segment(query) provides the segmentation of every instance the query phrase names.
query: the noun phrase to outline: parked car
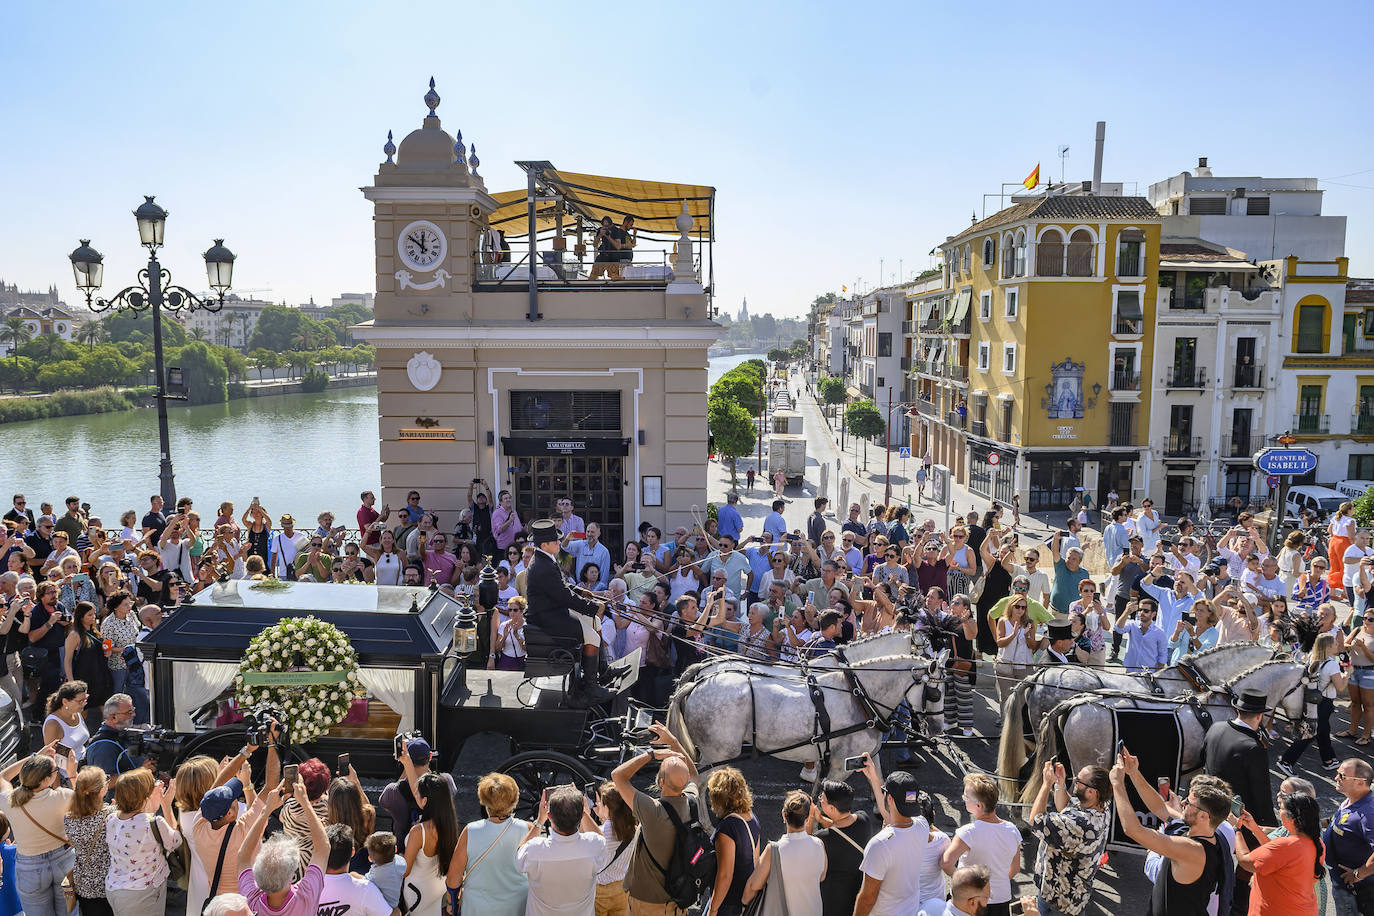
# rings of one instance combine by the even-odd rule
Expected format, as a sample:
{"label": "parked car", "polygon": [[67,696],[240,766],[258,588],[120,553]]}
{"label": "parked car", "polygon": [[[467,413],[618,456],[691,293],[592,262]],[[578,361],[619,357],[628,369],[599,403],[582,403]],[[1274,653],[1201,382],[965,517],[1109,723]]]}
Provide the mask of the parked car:
{"label": "parked car", "polygon": [[1335,512],[1343,502],[1348,502],[1352,498],[1337,490],[1326,487],[1309,485],[1289,487],[1285,502],[1285,513],[1291,516],[1300,515],[1304,510],[1312,512],[1319,518],[1324,518]]}
{"label": "parked car", "polygon": [[1367,490],[1374,487],[1374,480],[1347,479],[1339,482],[1335,485],[1335,489],[1351,500],[1353,500],[1365,494]]}

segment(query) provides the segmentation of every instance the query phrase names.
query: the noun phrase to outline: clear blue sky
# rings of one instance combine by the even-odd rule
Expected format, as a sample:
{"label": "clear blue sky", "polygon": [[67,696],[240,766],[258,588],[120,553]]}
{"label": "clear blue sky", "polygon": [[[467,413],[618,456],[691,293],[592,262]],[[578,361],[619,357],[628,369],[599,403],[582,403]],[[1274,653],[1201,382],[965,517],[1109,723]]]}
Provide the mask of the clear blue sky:
{"label": "clear blue sky", "polygon": [[55,282],[69,303],[77,301],[66,254],[85,236],[106,255],[107,289],[131,283],[140,258],[130,210],[150,192],[171,211],[164,264],[187,286],[205,286],[200,252],[221,235],[238,255],[235,287],[293,303],[373,288],[371,209],[356,189],[371,182],[388,128],[400,138],[419,125],[427,79],[437,79],[443,125],[477,144],[489,190],[524,186],[514,159],[548,159],[565,170],[714,185],[717,189],[716,302],[733,312],[747,294],[752,312],[801,313],[816,293],[877,281],[881,258],[886,280],[927,267],[932,246],[964,225],[1002,181],[1020,181],[1037,162],[1058,180],[1057,146],[1070,144],[1067,179],[1091,178],[1094,121],[1108,121],[1104,178],[1146,186],[1209,157],[1216,174],[1323,177],[1326,213],[1349,215],[1347,249],[1355,275],[1374,275],[1374,120],[1369,117],[1371,3],[1164,4],[1119,10],[1096,4],[637,3],[621,4],[246,2],[197,11],[201,4],[8,4],[0,11],[4,195],[0,279],[42,289]]}

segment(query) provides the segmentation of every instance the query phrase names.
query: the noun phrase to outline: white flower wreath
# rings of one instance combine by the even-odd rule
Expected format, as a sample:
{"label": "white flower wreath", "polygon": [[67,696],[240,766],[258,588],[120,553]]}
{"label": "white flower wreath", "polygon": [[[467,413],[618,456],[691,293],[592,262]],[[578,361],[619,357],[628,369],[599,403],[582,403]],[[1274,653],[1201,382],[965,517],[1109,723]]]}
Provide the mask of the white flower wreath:
{"label": "white flower wreath", "polygon": [[[266,704],[287,710],[291,737],[294,742],[305,743],[323,735],[346,716],[354,698],[365,693],[358,674],[357,656],[346,635],[335,626],[312,616],[303,618],[284,618],[276,625],[266,628],[253,638],[244,654],[234,681],[236,703],[241,709]],[[293,685],[244,684],[246,672],[286,672],[293,671],[342,672],[342,679],[331,683]]]}

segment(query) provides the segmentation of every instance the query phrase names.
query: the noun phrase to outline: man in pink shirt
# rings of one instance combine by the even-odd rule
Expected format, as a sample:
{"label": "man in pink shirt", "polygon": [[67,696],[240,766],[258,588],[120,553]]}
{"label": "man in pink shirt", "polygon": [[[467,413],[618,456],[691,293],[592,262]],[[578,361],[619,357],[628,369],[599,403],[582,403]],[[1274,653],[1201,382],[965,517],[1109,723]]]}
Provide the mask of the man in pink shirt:
{"label": "man in pink shirt", "polygon": [[513,506],[513,498],[510,490],[501,490],[498,497],[498,505],[492,512],[492,533],[499,549],[503,555],[523,530],[522,524]]}

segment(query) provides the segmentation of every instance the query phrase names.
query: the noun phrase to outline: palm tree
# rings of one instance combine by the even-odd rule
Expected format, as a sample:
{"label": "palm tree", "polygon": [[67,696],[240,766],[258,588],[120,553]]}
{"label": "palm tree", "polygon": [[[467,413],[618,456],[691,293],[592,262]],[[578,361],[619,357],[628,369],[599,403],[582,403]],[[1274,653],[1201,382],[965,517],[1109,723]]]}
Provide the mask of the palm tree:
{"label": "palm tree", "polygon": [[32,337],[32,332],[24,318],[15,316],[6,318],[3,325],[0,329],[0,340],[5,340],[10,343],[12,355],[17,359],[19,355],[19,347]]}
{"label": "palm tree", "polygon": [[194,327],[188,332],[188,336],[193,339],[199,341],[205,341],[207,338],[206,332],[201,327]]}
{"label": "palm tree", "polygon": [[45,352],[45,361],[52,362],[53,352],[56,347],[64,342],[60,335],[51,332],[47,332],[39,335],[37,342],[43,345]]}
{"label": "palm tree", "polygon": [[99,322],[93,321],[88,321],[77,331],[75,336],[78,341],[87,343],[89,348],[93,349],[95,345],[104,339],[104,328]]}
{"label": "palm tree", "polygon": [[315,350],[315,345],[314,334],[310,328],[302,328],[299,334],[296,335],[292,342],[293,348],[299,350]]}

